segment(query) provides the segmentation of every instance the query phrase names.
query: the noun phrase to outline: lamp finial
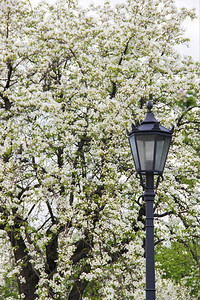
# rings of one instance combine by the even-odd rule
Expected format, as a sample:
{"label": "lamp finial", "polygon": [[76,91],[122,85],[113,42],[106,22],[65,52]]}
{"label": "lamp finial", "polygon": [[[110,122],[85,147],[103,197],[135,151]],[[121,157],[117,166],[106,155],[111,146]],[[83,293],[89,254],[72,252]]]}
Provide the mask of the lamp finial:
{"label": "lamp finial", "polygon": [[152,101],[148,101],[147,108],[150,112],[153,107]]}

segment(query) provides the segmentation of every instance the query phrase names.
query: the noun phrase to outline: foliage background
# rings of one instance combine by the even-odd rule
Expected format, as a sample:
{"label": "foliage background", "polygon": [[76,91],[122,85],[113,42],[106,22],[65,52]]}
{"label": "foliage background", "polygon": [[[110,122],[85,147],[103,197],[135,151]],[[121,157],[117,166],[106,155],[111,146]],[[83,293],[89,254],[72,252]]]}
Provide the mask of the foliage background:
{"label": "foliage background", "polygon": [[155,234],[157,269],[157,299],[199,299],[199,196],[200,192],[199,95],[199,64],[188,57],[180,57],[174,46],[186,42],[181,27],[182,21],[187,17],[195,18],[194,12],[186,9],[177,10],[173,1],[131,0],[114,8],[107,3],[100,7],[93,6],[83,11],[75,1],[59,1],[54,6],[43,3],[32,10],[28,1],[2,0],[0,10],[1,17],[0,82],[0,124],[1,128],[0,157],[0,204],[1,254],[1,292],[4,298],[23,299],[144,299],[145,262],[144,257],[145,205],[140,197],[142,191],[134,174],[133,164],[125,130],[133,121],[137,126],[144,117],[145,106],[148,99],[153,99],[155,115],[163,125],[169,128],[175,124],[174,137],[165,172],[165,180],[158,189],[155,202]]}

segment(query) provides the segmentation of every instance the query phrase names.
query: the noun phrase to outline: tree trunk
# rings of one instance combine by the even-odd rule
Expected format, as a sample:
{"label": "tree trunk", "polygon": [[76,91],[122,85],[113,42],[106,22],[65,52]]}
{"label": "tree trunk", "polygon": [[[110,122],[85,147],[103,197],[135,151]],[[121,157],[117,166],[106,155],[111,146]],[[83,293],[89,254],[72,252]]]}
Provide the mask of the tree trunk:
{"label": "tree trunk", "polygon": [[[19,293],[21,294],[19,295],[24,294],[24,298],[22,299],[28,300],[32,300],[36,299],[37,295],[35,293],[36,289],[39,279],[30,262],[30,255],[29,255],[24,241],[22,237],[19,229],[13,226],[13,228],[9,228],[7,232],[13,249],[15,260],[17,265],[20,265],[20,271],[18,281]],[[20,277],[21,277],[25,280],[20,281]]]}
{"label": "tree trunk", "polygon": [[77,280],[74,285],[69,295],[68,300],[81,300],[82,298],[83,293],[88,283],[86,280]]}
{"label": "tree trunk", "polygon": [[[81,300],[85,289],[88,283],[89,282],[83,279],[82,280],[78,279],[77,279],[74,284],[72,289],[68,297],[68,300]],[[88,264],[86,264],[82,269],[78,277],[84,272],[85,273],[89,273],[90,271],[90,265]]]}

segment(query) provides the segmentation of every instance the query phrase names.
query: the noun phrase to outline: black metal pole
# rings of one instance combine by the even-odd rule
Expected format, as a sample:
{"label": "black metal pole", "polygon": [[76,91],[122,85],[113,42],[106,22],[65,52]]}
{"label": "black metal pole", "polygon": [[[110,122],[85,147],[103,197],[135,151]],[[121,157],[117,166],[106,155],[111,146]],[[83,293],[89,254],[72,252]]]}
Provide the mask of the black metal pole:
{"label": "black metal pole", "polygon": [[154,245],[154,213],[153,206],[155,194],[154,191],[154,174],[152,173],[147,173],[146,176],[146,183],[144,197],[146,204],[146,241],[145,245],[146,257],[146,300],[155,300],[156,295],[155,282],[155,276]]}

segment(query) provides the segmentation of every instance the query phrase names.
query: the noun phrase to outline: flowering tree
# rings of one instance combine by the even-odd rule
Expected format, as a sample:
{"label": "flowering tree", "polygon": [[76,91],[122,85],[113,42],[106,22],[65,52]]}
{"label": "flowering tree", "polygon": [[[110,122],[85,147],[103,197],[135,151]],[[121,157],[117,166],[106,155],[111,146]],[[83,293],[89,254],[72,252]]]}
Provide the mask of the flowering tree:
{"label": "flowering tree", "polygon": [[[162,252],[162,246],[174,242],[180,243],[192,256],[193,273],[199,274],[199,195],[200,191],[199,162],[200,147],[199,142],[199,102],[197,93],[196,101],[186,105],[179,105],[180,100],[176,92],[182,87],[196,94],[198,90],[199,65],[187,57],[183,58],[176,52],[174,46],[185,42],[182,36],[181,22],[188,16],[194,18],[194,12],[183,9],[178,12],[172,0],[130,0],[113,8],[107,2],[101,7],[91,7],[87,10],[80,9],[75,1],[59,1],[55,5],[41,4],[32,11],[28,1],[12,0],[2,0],[0,10],[1,21],[0,78],[0,114],[1,118],[0,167],[0,218],[1,241],[11,253],[12,260],[2,264],[1,271],[3,278],[12,278],[16,274],[19,299],[117,299],[144,299],[144,232],[145,204],[139,197],[142,192],[134,175],[133,165],[125,130],[133,120],[137,123],[143,119],[146,101],[153,98],[156,116],[167,127],[175,126],[175,135],[165,174],[165,181],[160,185],[155,202],[155,241]],[[164,300],[173,283],[162,279],[158,273],[158,296]],[[189,291],[178,285],[170,299],[189,299]],[[6,288],[2,287],[5,297],[18,297],[7,293]]]}

